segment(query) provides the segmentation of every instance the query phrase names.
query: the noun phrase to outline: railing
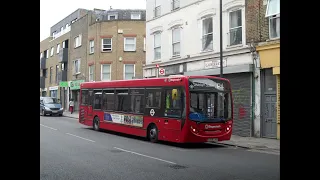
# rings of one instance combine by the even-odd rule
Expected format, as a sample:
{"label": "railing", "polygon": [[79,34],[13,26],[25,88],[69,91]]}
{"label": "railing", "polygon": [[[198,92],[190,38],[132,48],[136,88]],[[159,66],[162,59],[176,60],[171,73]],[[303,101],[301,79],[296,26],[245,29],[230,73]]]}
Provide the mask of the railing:
{"label": "railing", "polygon": [[53,39],[51,40],[53,40],[71,31],[71,26],[69,26],[67,27],[61,31],[57,33],[56,32],[53,36]]}

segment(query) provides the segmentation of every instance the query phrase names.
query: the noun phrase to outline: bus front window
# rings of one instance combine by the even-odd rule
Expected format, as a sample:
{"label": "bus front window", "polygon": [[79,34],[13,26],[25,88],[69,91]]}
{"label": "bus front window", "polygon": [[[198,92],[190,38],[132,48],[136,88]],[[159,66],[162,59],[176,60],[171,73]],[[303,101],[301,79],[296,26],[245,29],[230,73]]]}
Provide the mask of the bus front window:
{"label": "bus front window", "polygon": [[230,119],[231,119],[231,100],[230,93],[222,92],[213,92],[197,91],[194,91],[190,92],[190,116],[189,116],[191,120],[207,122],[224,122]]}

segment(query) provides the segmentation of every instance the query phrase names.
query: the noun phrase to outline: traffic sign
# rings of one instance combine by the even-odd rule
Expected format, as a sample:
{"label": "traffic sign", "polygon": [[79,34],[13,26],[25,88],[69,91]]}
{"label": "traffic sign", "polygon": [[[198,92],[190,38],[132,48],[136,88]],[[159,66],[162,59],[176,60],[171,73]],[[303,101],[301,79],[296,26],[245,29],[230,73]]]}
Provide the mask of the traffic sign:
{"label": "traffic sign", "polygon": [[156,64],[156,68],[159,68],[159,64]]}
{"label": "traffic sign", "polygon": [[163,68],[159,68],[159,75],[165,75],[165,69]]}

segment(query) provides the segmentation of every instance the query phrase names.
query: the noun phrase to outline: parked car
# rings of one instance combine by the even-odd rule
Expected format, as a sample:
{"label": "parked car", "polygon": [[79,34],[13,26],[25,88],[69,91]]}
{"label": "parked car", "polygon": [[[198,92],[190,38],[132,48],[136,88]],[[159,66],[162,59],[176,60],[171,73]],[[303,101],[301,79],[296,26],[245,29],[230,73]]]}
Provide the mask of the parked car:
{"label": "parked car", "polygon": [[40,114],[43,116],[48,115],[46,114],[53,115],[55,114],[61,116],[63,115],[63,110],[62,106],[58,100],[57,98],[49,97],[40,97]]}

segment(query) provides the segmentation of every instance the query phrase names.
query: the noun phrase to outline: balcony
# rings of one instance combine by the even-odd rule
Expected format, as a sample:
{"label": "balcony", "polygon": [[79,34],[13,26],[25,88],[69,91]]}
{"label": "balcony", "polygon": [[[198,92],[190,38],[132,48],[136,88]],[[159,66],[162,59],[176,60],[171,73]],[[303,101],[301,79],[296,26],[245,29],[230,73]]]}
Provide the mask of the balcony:
{"label": "balcony", "polygon": [[68,61],[68,48],[62,48],[59,54],[59,63],[67,63]]}
{"label": "balcony", "polygon": [[47,58],[44,57],[40,58],[40,69],[46,69],[46,59]]}
{"label": "balcony", "polygon": [[40,88],[45,88],[45,77],[41,76],[40,77]]}

